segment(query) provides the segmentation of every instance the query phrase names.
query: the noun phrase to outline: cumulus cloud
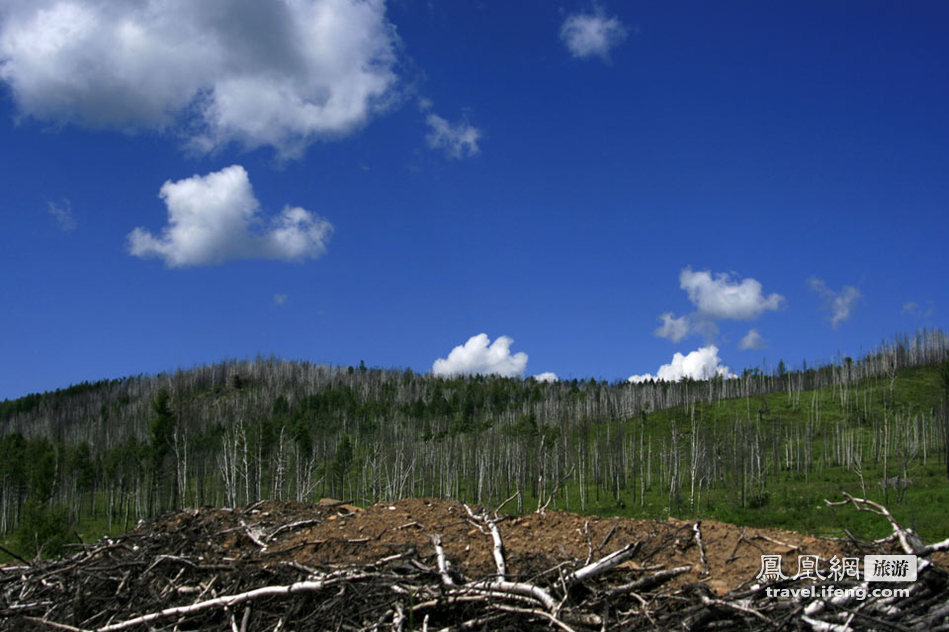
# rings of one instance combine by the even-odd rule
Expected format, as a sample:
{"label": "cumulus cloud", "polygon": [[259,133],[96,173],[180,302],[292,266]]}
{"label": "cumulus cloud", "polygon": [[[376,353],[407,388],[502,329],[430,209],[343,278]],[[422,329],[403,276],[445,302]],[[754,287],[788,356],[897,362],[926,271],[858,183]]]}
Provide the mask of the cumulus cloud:
{"label": "cumulus cloud", "polygon": [[433,365],[433,374],[437,376],[448,376],[469,374],[498,375],[505,377],[518,377],[523,376],[528,360],[527,354],[523,352],[511,354],[510,347],[514,340],[506,336],[500,336],[492,343],[486,334],[482,333],[470,338],[467,342],[452,349],[447,358],[438,358]]}
{"label": "cumulus cloud", "polygon": [[433,149],[441,149],[451,158],[459,159],[473,156],[479,153],[478,142],[481,136],[481,131],[465,120],[453,124],[433,113],[426,116],[426,123],[429,129],[426,138],[429,147]]}
{"label": "cumulus cloud", "polygon": [[859,290],[852,286],[845,285],[838,291],[834,291],[827,287],[824,281],[816,277],[811,277],[807,280],[812,290],[819,294],[824,301],[822,308],[831,311],[831,325],[835,330],[840,323],[848,320],[861,296]]}
{"label": "cumulus cloud", "polygon": [[20,113],[43,120],[125,130],[172,129],[188,137],[194,147],[208,151],[234,141],[248,148],[274,146],[282,156],[298,156],[310,141],[344,135],[361,125],[394,98],[398,40],[394,27],[386,20],[384,0],[310,0],[262,2],[255,0],[170,0],[159,2],[140,0],[8,0],[0,5],[0,79],[8,84]]}
{"label": "cumulus cloud", "polygon": [[690,300],[697,308],[700,315],[707,318],[718,319],[751,320],[758,318],[763,312],[777,310],[785,300],[783,296],[773,293],[767,296],[763,296],[761,283],[752,278],[734,282],[728,273],[713,274],[709,271],[693,271],[689,266],[680,272],[680,287],[687,292]]}
{"label": "cumulus cloud", "polygon": [[540,382],[557,382],[559,378],[555,373],[551,372],[543,372],[543,373],[533,376],[533,379]]}
{"label": "cumulus cloud", "polygon": [[241,165],[234,165],[205,176],[198,175],[174,182],[166,181],[159,193],[168,208],[168,224],[157,237],[143,228],[136,228],[128,236],[129,253],[138,257],[159,257],[170,267],[219,264],[230,260],[254,258],[296,260],[319,257],[324,253],[333,228],[329,222],[299,207],[286,207],[277,215],[268,220],[260,215],[260,206],[254,195],[248,175]]}
{"label": "cumulus cloud", "polygon": [[658,370],[656,375],[649,374],[629,376],[628,381],[632,383],[639,383],[651,380],[677,382],[685,378],[700,380],[705,380],[718,376],[729,378],[737,377],[728,367],[724,365],[718,355],[718,347],[711,345],[693,351],[686,355],[675,353],[671,363],[662,365]]}
{"label": "cumulus cloud", "polygon": [[747,333],[739,342],[739,349],[744,350],[759,350],[767,347],[767,342],[760,334],[757,329],[752,328]]}
{"label": "cumulus cloud", "polygon": [[560,34],[561,39],[573,56],[583,59],[595,56],[599,57],[605,61],[609,61],[610,50],[625,40],[627,33],[626,27],[615,17],[607,17],[601,11],[597,11],[592,14],[575,14],[567,17],[561,27]]}
{"label": "cumulus cloud", "polygon": [[658,337],[665,338],[677,343],[687,336],[690,330],[690,321],[687,315],[675,319],[673,312],[667,312],[662,314],[658,317],[663,323],[661,326],[654,330],[653,334]]}
{"label": "cumulus cloud", "polygon": [[61,204],[50,201],[47,204],[48,213],[55,219],[60,230],[64,232],[70,232],[76,229],[77,223],[73,214],[70,201],[65,198]]}

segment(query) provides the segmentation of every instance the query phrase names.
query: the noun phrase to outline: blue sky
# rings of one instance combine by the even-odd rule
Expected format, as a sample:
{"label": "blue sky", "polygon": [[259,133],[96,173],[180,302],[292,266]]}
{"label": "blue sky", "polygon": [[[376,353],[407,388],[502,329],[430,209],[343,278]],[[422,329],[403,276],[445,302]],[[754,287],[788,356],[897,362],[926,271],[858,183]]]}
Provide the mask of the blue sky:
{"label": "blue sky", "polygon": [[81,382],[257,356],[435,371],[625,379],[631,376],[727,373],[784,361],[791,367],[864,352],[899,333],[946,325],[949,175],[949,6],[941,2],[438,3],[325,0],[262,4],[246,1],[7,0],[0,13],[0,399]]}

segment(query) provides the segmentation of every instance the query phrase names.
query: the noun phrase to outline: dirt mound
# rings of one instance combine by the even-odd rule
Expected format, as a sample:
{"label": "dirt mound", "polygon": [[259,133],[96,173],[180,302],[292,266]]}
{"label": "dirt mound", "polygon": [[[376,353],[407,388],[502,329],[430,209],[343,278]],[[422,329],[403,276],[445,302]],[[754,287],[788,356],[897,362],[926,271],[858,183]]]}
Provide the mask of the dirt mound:
{"label": "dirt mound", "polygon": [[[430,535],[440,534],[448,560],[471,576],[482,577],[495,573],[491,539],[474,525],[462,504],[423,498],[376,504],[364,510],[331,499],[319,505],[270,501],[239,511],[208,509],[175,514],[132,533],[158,531],[180,540],[179,554],[217,556],[248,561],[295,562],[312,565],[364,563],[411,549],[425,556],[434,553]],[[698,523],[705,551],[706,572],[702,572],[702,557],[695,538],[694,523],[674,520],[658,521],[586,516],[559,511],[513,517],[501,515],[498,521],[510,574],[527,577],[560,564],[573,565],[591,556],[598,558],[629,543],[644,542],[640,555],[626,567],[692,567],[678,582],[702,581],[721,594],[751,583],[761,570],[761,555],[782,555],[786,575],[796,574],[798,556],[815,555],[826,564],[833,557],[843,558],[883,552],[899,553],[895,544],[883,548],[848,540],[823,539],[775,529],[744,528],[711,520]],[[263,548],[251,538],[262,538],[271,533]],[[945,554],[937,554],[937,560],[945,562]]]}
{"label": "dirt mound", "polygon": [[[787,624],[796,616],[793,628],[809,626],[805,617],[826,616],[828,626],[860,604],[861,617],[850,616],[850,629],[872,628],[897,606],[881,602],[880,610],[852,600],[837,609],[827,599],[769,599],[757,578],[765,556],[781,556],[780,572],[789,577],[771,586],[819,585],[806,578],[793,578],[803,557],[817,561],[816,573],[829,574],[831,561],[883,553],[904,553],[896,541],[873,545],[846,540],[821,539],[778,530],[745,528],[715,522],[649,521],[548,512],[512,517],[435,499],[409,499],[362,508],[327,499],[316,505],[278,501],[261,502],[238,510],[205,508],[163,516],[114,541],[104,541],[71,558],[34,566],[0,568],[0,629],[147,630],[278,630],[455,628],[480,629],[626,629],[736,625],[753,628]],[[898,625],[909,629],[949,622],[949,610],[936,608],[946,587],[945,558],[936,553],[935,564],[921,568],[925,579],[913,595],[914,615],[904,614]],[[859,588],[858,578],[844,578],[836,584]]]}

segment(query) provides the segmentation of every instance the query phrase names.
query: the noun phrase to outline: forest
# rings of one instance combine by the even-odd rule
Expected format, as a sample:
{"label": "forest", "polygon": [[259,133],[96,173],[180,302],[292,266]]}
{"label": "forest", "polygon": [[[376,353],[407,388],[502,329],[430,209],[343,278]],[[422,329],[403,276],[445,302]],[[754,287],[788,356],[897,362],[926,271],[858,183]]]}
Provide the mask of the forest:
{"label": "forest", "polygon": [[845,358],[821,366],[746,370],[739,378],[633,384],[590,379],[553,382],[485,376],[438,378],[405,370],[330,366],[265,358],[226,362],[167,373],[85,383],[0,403],[0,539],[5,550],[27,556],[58,553],[71,543],[126,531],[139,520],[184,507],[237,506],[263,499],[314,501],[328,496],[364,505],[408,497],[436,497],[494,506],[512,497],[509,509],[522,512],[544,507],[607,515],[699,517],[825,534],[877,529],[875,522],[816,508],[843,490],[884,503],[907,525],[929,538],[949,537],[942,510],[949,502],[949,338],[939,330],[898,337],[857,359]]}

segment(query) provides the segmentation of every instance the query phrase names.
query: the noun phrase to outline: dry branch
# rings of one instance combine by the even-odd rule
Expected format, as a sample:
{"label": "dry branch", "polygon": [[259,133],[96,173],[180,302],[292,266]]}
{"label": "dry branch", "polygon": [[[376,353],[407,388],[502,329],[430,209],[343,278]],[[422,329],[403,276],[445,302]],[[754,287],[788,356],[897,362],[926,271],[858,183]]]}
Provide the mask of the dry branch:
{"label": "dry branch", "polygon": [[346,575],[318,581],[304,581],[285,586],[268,586],[233,595],[228,595],[185,606],[174,607],[140,616],[126,621],[97,628],[95,632],[114,632],[168,617],[193,614],[205,610],[213,608],[230,608],[245,602],[268,597],[284,597],[295,594],[318,591],[330,585],[344,581],[354,581],[365,578],[367,575]]}
{"label": "dry branch", "polygon": [[665,570],[660,570],[650,575],[643,577],[632,582],[617,586],[610,589],[611,594],[616,594],[630,592],[642,592],[650,590],[669,581],[677,576],[692,570],[692,566],[683,566]]}
{"label": "dry branch", "polygon": [[[490,519],[485,512],[476,516],[466,503],[464,507],[470,518],[483,533],[484,531],[483,525],[489,530],[493,543],[493,548],[492,552],[495,562],[498,578],[502,580],[506,578],[507,572],[502,539],[497,524],[497,519]],[[517,496],[517,493],[502,504],[502,506]]]}
{"label": "dry branch", "polygon": [[306,520],[303,520],[280,526],[263,539],[266,541],[272,542],[278,534],[294,530],[308,527],[320,524],[323,520],[313,519]]}
{"label": "dry branch", "polygon": [[886,507],[869,499],[856,498],[843,491],[844,501],[824,501],[829,506],[840,506],[852,503],[858,511],[867,511],[883,516],[887,519],[906,554],[923,554],[926,548],[919,536],[911,529],[905,529],[898,523]]}
{"label": "dry branch", "polygon": [[638,551],[641,545],[640,541],[627,545],[611,554],[595,562],[589,564],[567,575],[564,580],[565,584],[569,586],[576,583],[581,583],[589,579],[606,572],[621,563],[633,557]]}
{"label": "dry branch", "polygon": [[441,578],[442,582],[446,586],[454,586],[454,581],[449,572],[449,565],[442,545],[440,536],[436,534],[431,534],[430,537],[436,552],[438,572]]}
{"label": "dry branch", "polygon": [[694,536],[700,553],[701,568],[699,573],[702,575],[708,575],[708,566],[705,546],[702,539],[701,528],[701,521],[697,520],[693,525]]}

